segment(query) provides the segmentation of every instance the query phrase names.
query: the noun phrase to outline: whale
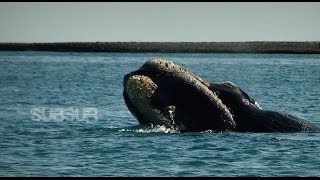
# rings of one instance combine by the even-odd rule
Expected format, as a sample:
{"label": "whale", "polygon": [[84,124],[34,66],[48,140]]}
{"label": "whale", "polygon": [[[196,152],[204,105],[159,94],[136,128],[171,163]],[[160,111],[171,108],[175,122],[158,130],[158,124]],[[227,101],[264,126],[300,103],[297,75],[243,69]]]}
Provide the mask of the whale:
{"label": "whale", "polygon": [[281,112],[263,109],[259,103],[252,98],[238,86],[235,83],[228,81],[217,83],[210,82],[205,80],[183,67],[165,59],[152,59],[147,61],[138,69],[124,75],[123,80],[123,98],[128,109],[141,125],[154,126],[162,126],[176,130],[180,132],[200,132],[209,130],[215,132],[291,132],[320,131],[319,127],[301,118],[285,112]]}

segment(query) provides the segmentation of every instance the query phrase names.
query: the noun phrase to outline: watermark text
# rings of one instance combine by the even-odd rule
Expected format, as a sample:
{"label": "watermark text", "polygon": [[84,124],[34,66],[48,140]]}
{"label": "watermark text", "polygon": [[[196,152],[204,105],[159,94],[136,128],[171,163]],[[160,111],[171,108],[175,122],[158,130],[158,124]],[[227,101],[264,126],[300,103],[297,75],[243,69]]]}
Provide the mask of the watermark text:
{"label": "watermark text", "polygon": [[97,108],[90,107],[80,108],[70,107],[66,108],[52,107],[51,108],[47,107],[35,107],[30,110],[31,115],[31,119],[35,121],[53,122],[72,121],[85,121],[90,122],[97,121],[98,119],[98,113],[99,113]]}

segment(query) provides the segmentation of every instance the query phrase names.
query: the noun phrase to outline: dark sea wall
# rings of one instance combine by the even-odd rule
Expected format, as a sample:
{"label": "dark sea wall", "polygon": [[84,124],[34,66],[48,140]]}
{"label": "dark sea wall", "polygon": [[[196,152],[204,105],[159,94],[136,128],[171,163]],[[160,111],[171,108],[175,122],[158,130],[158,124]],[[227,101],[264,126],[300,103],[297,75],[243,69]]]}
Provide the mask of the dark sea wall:
{"label": "dark sea wall", "polygon": [[256,41],[252,42],[74,42],[52,43],[0,43],[0,51],[46,51],[69,52],[119,52],[142,53],[150,52],[157,53],[155,52],[168,53],[320,53],[320,41],[307,42],[287,42],[265,41]]}

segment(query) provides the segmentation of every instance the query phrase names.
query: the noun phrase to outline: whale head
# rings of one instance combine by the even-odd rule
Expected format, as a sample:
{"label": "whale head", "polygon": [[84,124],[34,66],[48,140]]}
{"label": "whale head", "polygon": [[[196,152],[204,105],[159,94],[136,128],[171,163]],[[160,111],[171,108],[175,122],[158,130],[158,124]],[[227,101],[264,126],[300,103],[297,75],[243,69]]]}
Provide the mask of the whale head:
{"label": "whale head", "polygon": [[210,84],[199,77],[193,74],[186,69],[167,60],[159,59],[153,59],[146,62],[137,70],[125,75],[123,81],[123,94],[126,105],[130,111],[140,124],[154,125],[158,125],[176,129],[180,131],[202,131],[210,129],[216,131],[234,130],[235,124],[232,115],[228,108],[224,105],[215,93],[209,89]]}

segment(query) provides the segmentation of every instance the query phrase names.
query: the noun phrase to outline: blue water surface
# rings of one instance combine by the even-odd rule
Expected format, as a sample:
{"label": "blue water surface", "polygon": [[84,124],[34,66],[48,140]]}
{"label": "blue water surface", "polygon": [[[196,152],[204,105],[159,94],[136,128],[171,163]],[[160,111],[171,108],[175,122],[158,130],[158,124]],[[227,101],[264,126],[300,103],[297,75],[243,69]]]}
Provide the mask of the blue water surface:
{"label": "blue water surface", "polygon": [[[154,58],[169,59],[205,79],[214,82],[231,81],[238,85],[265,109],[287,112],[305,119],[314,124],[320,126],[320,55],[304,54],[215,54],[133,53],[72,53],[42,52],[0,52],[0,176],[7,176],[320,176],[320,133],[213,133],[209,131],[197,133],[179,133],[160,127],[148,128],[139,126],[137,121],[128,110],[122,97],[122,79],[125,74],[137,69],[147,60]],[[54,117],[49,114],[55,108],[65,113],[70,108],[77,109],[78,119],[67,118],[61,121],[61,116]],[[83,112],[86,108],[93,109],[98,112],[94,118],[83,118]],[[34,113],[43,108],[46,114],[37,119]]]}

